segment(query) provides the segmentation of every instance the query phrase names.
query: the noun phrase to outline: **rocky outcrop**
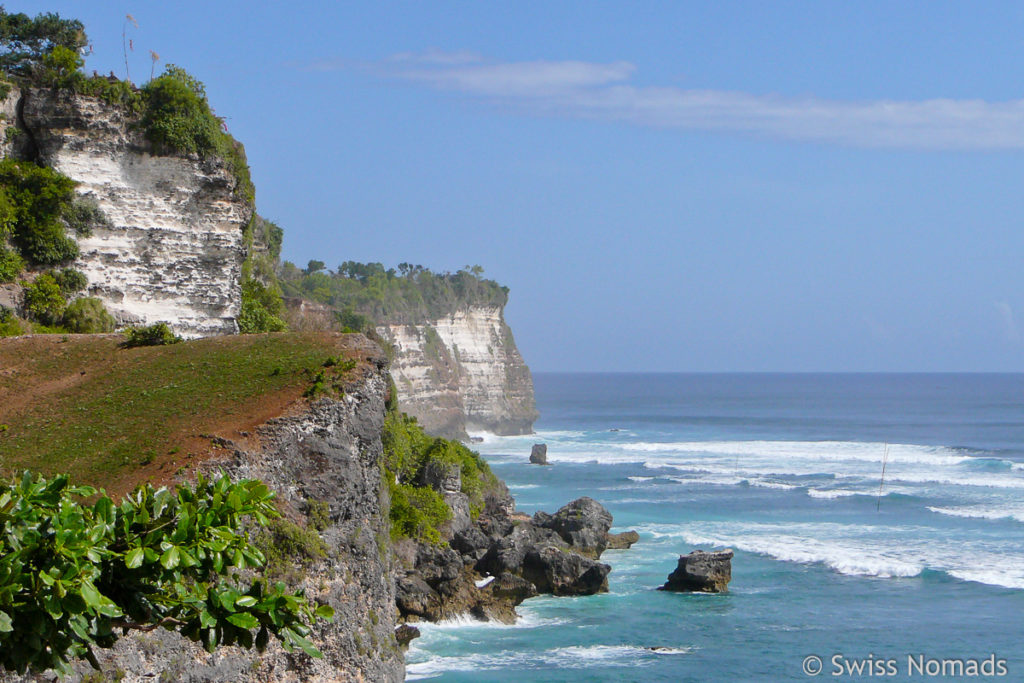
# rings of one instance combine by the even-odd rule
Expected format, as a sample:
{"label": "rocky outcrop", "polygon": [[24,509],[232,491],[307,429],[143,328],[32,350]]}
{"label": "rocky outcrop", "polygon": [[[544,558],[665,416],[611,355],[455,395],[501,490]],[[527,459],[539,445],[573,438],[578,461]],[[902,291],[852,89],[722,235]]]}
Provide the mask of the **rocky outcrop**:
{"label": "rocky outcrop", "polygon": [[450,438],[466,439],[468,431],[486,431],[498,434],[530,434],[537,415],[530,372],[519,353],[500,306],[471,306],[444,317],[419,324],[387,324],[378,326],[377,332],[392,345],[395,351],[391,369],[396,385],[401,409],[416,418],[429,433]]}
{"label": "rocky outcrop", "polygon": [[546,444],[534,444],[531,449],[529,460],[531,464],[546,465],[548,464],[547,459],[547,448]]}
{"label": "rocky outcrop", "polygon": [[608,534],[607,541],[607,549],[628,549],[634,544],[639,541],[639,533],[633,530],[614,534]]}
{"label": "rocky outcrop", "polygon": [[[326,557],[295,559],[288,579],[293,588],[302,588],[311,600],[333,606],[335,619],[316,623],[311,638],[325,657],[316,660],[300,652],[288,653],[273,638],[264,654],[234,646],[222,647],[212,654],[174,632],[161,629],[122,638],[109,650],[96,649],[107,679],[136,683],[149,681],[232,682],[402,681],[405,667],[396,634],[395,601],[386,493],[381,485],[382,429],[388,385],[383,354],[358,334],[341,337],[339,352],[362,361],[340,398],[323,398],[266,423],[244,444],[221,439],[225,459],[205,465],[210,471],[225,471],[234,478],[260,478],[278,493],[279,506],[287,518],[304,525],[304,511],[316,507],[326,513],[326,526],[318,533],[326,549]],[[82,662],[70,681],[82,680],[81,675],[98,675]],[[414,635],[408,631],[400,634],[404,641]]]}
{"label": "rocky outcrop", "polygon": [[514,623],[515,607],[536,594],[571,595],[588,595],[607,591],[610,566],[598,561],[606,545],[612,517],[599,503],[588,498],[572,501],[553,515],[539,512],[532,518],[514,513],[514,503],[505,491],[487,499],[485,511],[476,522],[453,535],[448,548],[405,542],[406,547],[398,553],[405,567],[404,575],[397,581],[397,604],[402,618],[409,621],[425,620],[434,621],[468,614],[480,619]]}
{"label": "rocky outcrop", "polygon": [[723,551],[708,552],[697,550],[679,558],[677,568],[668,576],[668,580],[659,590],[686,592],[726,592],[731,578],[731,561],[733,554],[731,548]]}
{"label": "rocky outcrop", "polygon": [[4,126],[15,126],[21,134],[5,135],[5,155],[33,160],[53,168],[79,183],[76,192],[96,203],[110,223],[95,226],[90,236],[75,236],[82,255],[72,264],[89,278],[88,295],[99,297],[120,324],[148,324],[164,321],[185,338],[237,332],[236,318],[240,309],[240,275],[246,252],[242,233],[252,214],[252,207],[235,196],[236,179],[221,160],[153,155],[141,131],[123,108],[68,91],[13,88],[0,108],[6,115]]}

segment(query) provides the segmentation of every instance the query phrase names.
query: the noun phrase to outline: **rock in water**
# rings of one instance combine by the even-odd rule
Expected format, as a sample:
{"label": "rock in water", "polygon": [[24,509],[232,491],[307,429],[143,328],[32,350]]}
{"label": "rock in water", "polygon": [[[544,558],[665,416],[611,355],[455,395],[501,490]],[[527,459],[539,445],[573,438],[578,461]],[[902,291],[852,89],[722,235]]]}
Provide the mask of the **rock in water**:
{"label": "rock in water", "polygon": [[731,548],[723,551],[706,552],[701,550],[696,550],[687,555],[679,557],[677,568],[669,575],[666,583],[659,590],[687,592],[726,592],[731,578],[731,561],[733,554]]}
{"label": "rock in water", "polygon": [[413,626],[406,624],[402,624],[395,629],[395,637],[400,647],[404,649],[407,648],[410,642],[421,635],[420,630]]}
{"label": "rock in water", "polygon": [[533,523],[537,526],[550,529],[558,533],[561,538],[572,547],[573,551],[578,552],[588,557],[598,558],[607,547],[609,530],[613,520],[612,516],[601,504],[589,497],[582,497],[564,506],[553,515],[539,512],[534,515]]}
{"label": "rock in water", "polygon": [[628,549],[639,540],[639,534],[634,530],[624,532],[615,534],[608,533],[607,549]]}
{"label": "rock in water", "polygon": [[547,465],[547,448],[546,444],[534,444],[532,447],[530,457],[530,463],[542,465]]}

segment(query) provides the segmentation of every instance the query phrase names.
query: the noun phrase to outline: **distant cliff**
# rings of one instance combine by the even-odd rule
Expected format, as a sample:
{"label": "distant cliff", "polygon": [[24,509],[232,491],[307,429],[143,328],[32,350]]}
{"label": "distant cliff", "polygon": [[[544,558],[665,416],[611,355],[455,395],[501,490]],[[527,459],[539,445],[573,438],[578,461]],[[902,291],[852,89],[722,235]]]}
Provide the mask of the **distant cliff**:
{"label": "distant cliff", "polygon": [[342,325],[360,331],[374,330],[394,350],[391,370],[397,389],[400,409],[416,418],[429,433],[450,438],[467,438],[467,432],[486,431],[501,434],[529,434],[537,417],[531,373],[518,350],[511,330],[503,317],[509,289],[482,277],[482,268],[466,268],[454,273],[435,273],[422,267],[403,263],[396,269],[385,269],[382,264],[345,262],[335,271],[325,270],[323,263],[313,261],[304,271],[287,262],[281,268],[281,283],[296,309],[311,309],[301,301],[313,299],[335,311]]}
{"label": "distant cliff", "polygon": [[531,375],[517,348],[500,306],[470,306],[442,317],[417,324],[394,323],[377,326],[377,332],[393,346],[395,353],[391,368],[402,410],[416,417],[428,432],[452,438],[464,437],[467,431],[487,431],[499,434],[529,434],[537,417]]}

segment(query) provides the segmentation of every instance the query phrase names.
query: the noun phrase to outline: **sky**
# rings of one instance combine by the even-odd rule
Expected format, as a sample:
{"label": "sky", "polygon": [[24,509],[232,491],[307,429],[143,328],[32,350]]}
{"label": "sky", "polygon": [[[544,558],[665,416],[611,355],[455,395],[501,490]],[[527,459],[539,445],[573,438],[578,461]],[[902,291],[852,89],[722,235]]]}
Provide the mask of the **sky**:
{"label": "sky", "polygon": [[246,147],[261,213],[285,228],[284,258],[301,265],[315,258],[333,267],[345,260],[418,263],[440,271],[476,264],[512,291],[506,314],[525,360],[536,371],[1024,371],[1024,5],[1013,2],[384,2],[18,2],[7,0],[7,11],[54,11],[83,20],[94,48],[85,68],[126,76],[122,32],[132,41],[127,70],[137,84],[166,63],[180,64],[205,83],[212,106]]}

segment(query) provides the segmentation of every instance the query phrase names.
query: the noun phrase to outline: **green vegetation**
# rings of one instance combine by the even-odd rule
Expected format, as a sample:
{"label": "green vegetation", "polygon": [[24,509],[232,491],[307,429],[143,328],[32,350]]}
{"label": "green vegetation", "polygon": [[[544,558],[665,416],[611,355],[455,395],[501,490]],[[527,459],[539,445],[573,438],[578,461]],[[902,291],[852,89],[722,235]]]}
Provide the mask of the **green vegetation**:
{"label": "green vegetation", "polygon": [[[13,371],[0,374],[0,423],[10,427],[0,433],[0,463],[8,472],[25,469],[51,474],[64,470],[80,481],[126,490],[122,482],[134,483],[166,462],[170,472],[211,443],[196,436],[205,433],[229,434],[235,429],[252,429],[252,419],[274,415],[281,407],[300,398],[327,357],[343,354],[344,336],[290,333],[266,336],[230,336],[188,341],[174,345],[120,349],[116,338],[75,336],[65,341],[55,336],[31,337],[0,343],[0,367]],[[152,459],[152,467],[145,473],[139,472],[139,465]]]}
{"label": "green vegetation", "polygon": [[24,308],[28,315],[34,320],[44,325],[55,326],[59,324],[66,306],[66,301],[57,282],[53,276],[47,273],[41,275],[24,288]]}
{"label": "green vegetation", "polygon": [[71,302],[65,310],[62,319],[62,325],[69,333],[90,334],[109,333],[114,331],[116,322],[112,315],[104,308],[103,303],[96,297],[81,297]]}
{"label": "green vegetation", "polygon": [[23,13],[9,14],[0,7],[0,70],[12,75],[27,77],[38,71],[46,56],[60,48],[78,55],[88,44],[82,23],[77,20],[62,19],[57,13],[44,13],[32,18]]}
{"label": "green vegetation", "polygon": [[[478,266],[468,266],[454,273],[434,273],[420,266],[401,262],[397,269],[387,269],[380,263],[363,264],[349,261],[341,264],[336,271],[325,271],[323,262],[311,261],[305,270],[301,270],[289,262],[284,262],[279,275],[284,295],[311,299],[328,305],[339,311],[346,321],[360,324],[367,319],[381,323],[416,323],[439,318],[471,305],[505,305],[509,289],[482,277],[483,269]],[[342,323],[356,330],[352,324]]]}
{"label": "green vegetation", "polygon": [[21,256],[31,264],[44,265],[59,264],[78,257],[77,244],[65,234],[68,226],[66,217],[74,211],[74,192],[75,182],[54,170],[28,162],[5,159],[0,162],[0,236],[11,240]]}
{"label": "green vegetation", "polygon": [[254,543],[266,557],[265,578],[272,581],[280,580],[291,586],[297,585],[305,576],[304,570],[313,562],[327,557],[327,546],[318,534],[316,529],[301,525],[282,517],[271,521],[255,534]]}
{"label": "green vegetation", "polygon": [[10,309],[0,306],[0,337],[18,336],[29,332],[28,326],[16,317]]}
{"label": "green vegetation", "polygon": [[255,193],[245,155],[243,146],[223,129],[223,121],[212,112],[202,83],[177,65],[167,65],[163,74],[149,82],[141,91],[143,103],[141,123],[147,137],[158,153],[195,154],[202,158],[217,157],[225,161],[236,179],[235,194],[252,205],[255,201]]}
{"label": "green vegetation", "polygon": [[102,493],[87,505],[84,499],[98,495],[93,487],[71,486],[66,474],[47,479],[26,474],[0,489],[0,515],[5,551],[0,556],[0,667],[21,673],[52,668],[67,674],[71,659],[83,657],[100,669],[91,646],[109,647],[130,630],[174,629],[213,652],[218,646],[235,644],[264,650],[272,633],[289,652],[299,648],[315,658],[322,655],[307,638],[313,621],[334,616],[330,606],[315,607],[301,592],[290,593],[282,583],[269,588],[263,581],[244,582],[236,572],[248,568],[261,569],[267,558],[238,530],[246,518],[265,526],[280,516],[273,504],[273,493],[260,481],[199,478],[194,488],[180,485],[174,491],[142,485],[118,504]]}
{"label": "green vegetation", "polygon": [[461,476],[461,489],[469,498],[471,515],[474,519],[482,512],[486,494],[499,486],[499,482],[483,459],[460,442],[428,436],[413,418],[392,408],[386,416],[382,434],[384,450],[384,474],[391,498],[390,518],[392,539],[408,538],[435,543],[440,542],[439,527],[451,518],[451,512],[439,493],[420,483],[423,472],[430,463],[459,466]]}
{"label": "green vegetation", "polygon": [[141,327],[132,326],[126,329],[124,333],[125,338],[121,345],[126,348],[131,348],[143,346],[158,346],[174,344],[182,342],[182,338],[174,334],[166,323],[160,322],[149,326]]}
{"label": "green vegetation", "polygon": [[280,317],[284,311],[284,306],[279,289],[274,285],[268,286],[255,279],[244,280],[242,286],[242,302],[240,314],[237,320],[240,332],[246,334],[283,331],[288,327]]}

